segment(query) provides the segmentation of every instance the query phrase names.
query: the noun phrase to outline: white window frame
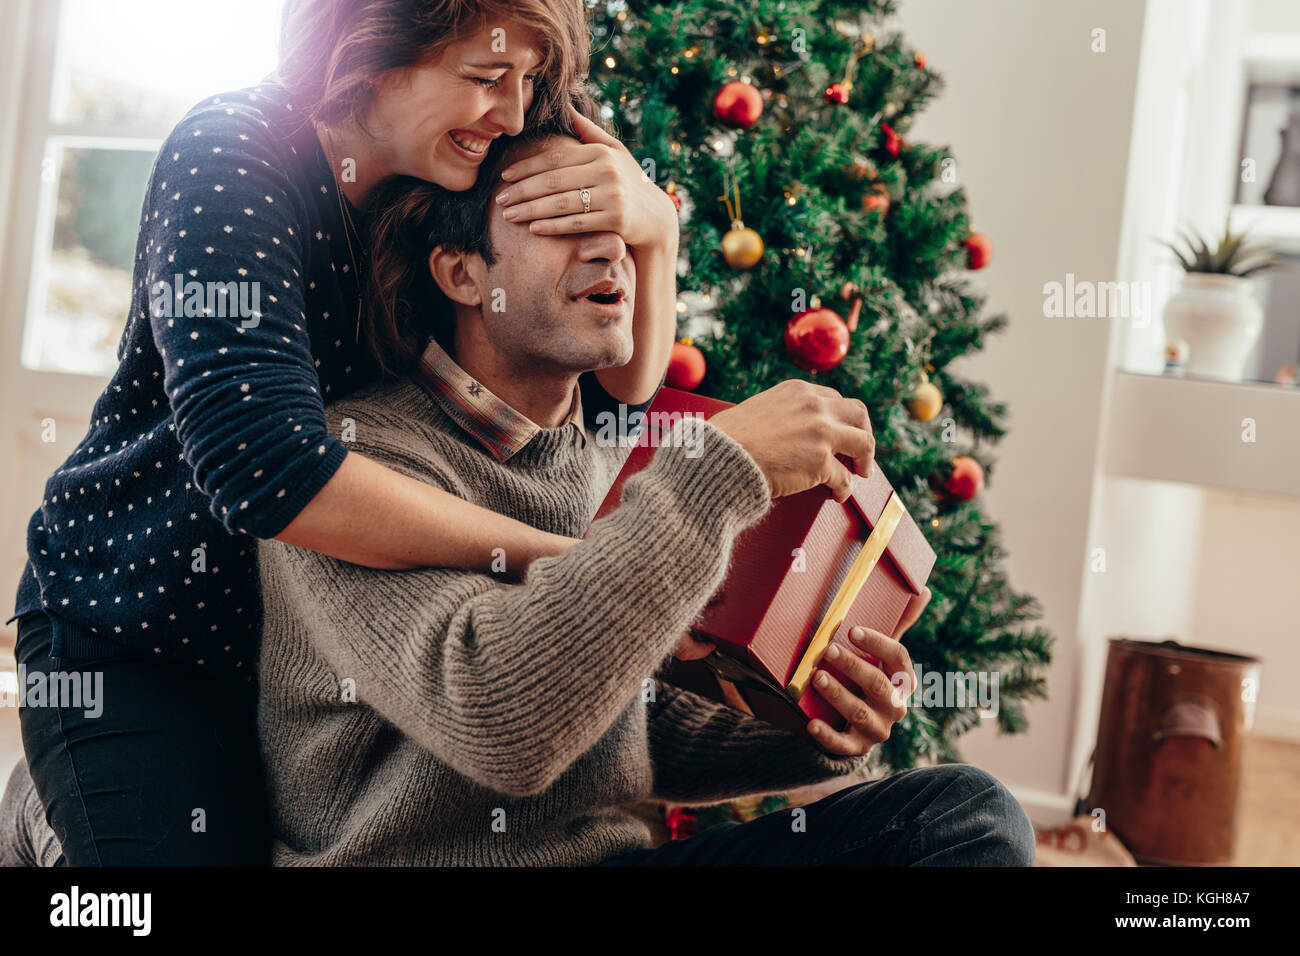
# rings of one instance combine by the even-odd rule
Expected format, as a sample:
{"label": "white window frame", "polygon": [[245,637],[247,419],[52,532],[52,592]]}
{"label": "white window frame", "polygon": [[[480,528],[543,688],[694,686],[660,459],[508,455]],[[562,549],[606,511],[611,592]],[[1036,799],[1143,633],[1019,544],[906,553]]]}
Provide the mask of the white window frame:
{"label": "white window frame", "polygon": [[[10,222],[11,250],[26,250],[26,256],[16,255],[9,259],[6,280],[13,315],[19,323],[19,360],[28,371],[53,371],[25,364],[35,360],[32,333],[45,310],[49,275],[49,258],[60,174],[57,160],[63,148],[122,149],[156,154],[172,127],[166,122],[129,125],[57,121],[50,118],[58,80],[67,57],[59,42],[64,0],[44,0],[33,9],[18,142],[20,146],[19,170],[36,170],[35,180],[21,172],[12,182],[16,195]],[[31,181],[39,183],[37,190],[23,190],[20,184]],[[130,303],[120,303],[124,319]],[[79,372],[58,372],[75,375]]]}

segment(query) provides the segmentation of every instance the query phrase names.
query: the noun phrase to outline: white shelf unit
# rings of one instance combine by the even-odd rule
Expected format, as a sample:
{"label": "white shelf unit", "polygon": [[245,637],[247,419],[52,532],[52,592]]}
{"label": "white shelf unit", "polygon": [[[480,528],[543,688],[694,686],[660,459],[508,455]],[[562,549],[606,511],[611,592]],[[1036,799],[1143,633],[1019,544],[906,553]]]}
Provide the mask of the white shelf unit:
{"label": "white shelf unit", "polygon": [[[1108,475],[1180,482],[1234,490],[1300,497],[1300,388],[1117,371],[1114,378],[1110,419],[1105,451],[1106,471]],[[1243,440],[1246,418],[1254,421],[1254,442]]]}
{"label": "white shelf unit", "polygon": [[1239,232],[1248,228],[1250,233],[1249,243],[1267,242],[1273,244],[1282,252],[1295,256],[1300,256],[1300,207],[1237,204],[1232,207],[1232,222],[1234,231]]}

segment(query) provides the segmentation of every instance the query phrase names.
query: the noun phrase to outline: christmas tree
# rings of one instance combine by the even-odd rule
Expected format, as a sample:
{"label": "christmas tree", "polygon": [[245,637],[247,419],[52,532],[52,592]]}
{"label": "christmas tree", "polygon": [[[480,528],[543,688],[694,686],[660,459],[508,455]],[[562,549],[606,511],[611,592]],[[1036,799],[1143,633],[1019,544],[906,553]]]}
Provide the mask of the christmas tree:
{"label": "christmas tree", "polygon": [[674,195],[681,211],[680,334],[668,382],[736,402],[792,377],[809,377],[867,403],[877,442],[876,459],[939,556],[931,577],[932,601],[905,639],[921,680],[908,715],[874,753],[880,766],[898,770],[923,762],[960,760],[955,740],[982,720],[976,699],[963,706],[918,706],[927,679],[921,673],[997,675],[996,723],[1007,734],[1025,730],[1025,702],[1047,696],[1042,671],[1050,661],[1051,634],[1025,624],[1041,616],[1038,602],[1009,588],[997,528],[981,511],[978,494],[994,465],[988,448],[1003,436],[1006,410],[983,385],[963,380],[950,365],[1007,324],[1004,316],[980,317],[984,301],[967,277],[991,258],[991,243],[973,230],[950,153],[909,140],[911,120],[942,89],[939,75],[900,36],[882,34],[895,0],[843,3],[814,0],[687,0],[669,5],[638,0],[588,0],[594,37],[590,77],[614,128],[651,179]]}

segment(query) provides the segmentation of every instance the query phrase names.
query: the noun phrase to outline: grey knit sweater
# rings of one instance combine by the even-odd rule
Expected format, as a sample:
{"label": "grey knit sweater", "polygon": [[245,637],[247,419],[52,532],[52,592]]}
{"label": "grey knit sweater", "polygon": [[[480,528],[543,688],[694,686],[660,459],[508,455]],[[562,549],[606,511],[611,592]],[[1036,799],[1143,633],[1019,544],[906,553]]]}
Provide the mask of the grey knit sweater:
{"label": "grey knit sweater", "polygon": [[[651,676],[724,578],[733,539],[771,506],[765,480],[749,453],[722,431],[707,423],[695,456],[682,447],[660,447],[651,465],[626,484],[622,504],[563,556],[534,561],[521,583],[490,574],[442,569],[375,571],[269,539],[259,545],[265,616],[261,662],[261,732],[273,806],[276,864],[582,865],[648,845],[648,829],[620,805],[652,796],[696,803],[798,786],[857,769],[864,760],[827,756],[806,737],[788,733],[686,692],[657,683]],[[326,409],[330,433],[339,434],[345,418],[355,421],[354,449],[401,472],[551,532],[581,537],[628,452],[596,441],[596,423],[542,430],[516,455],[498,463],[412,380],[364,389]]]}

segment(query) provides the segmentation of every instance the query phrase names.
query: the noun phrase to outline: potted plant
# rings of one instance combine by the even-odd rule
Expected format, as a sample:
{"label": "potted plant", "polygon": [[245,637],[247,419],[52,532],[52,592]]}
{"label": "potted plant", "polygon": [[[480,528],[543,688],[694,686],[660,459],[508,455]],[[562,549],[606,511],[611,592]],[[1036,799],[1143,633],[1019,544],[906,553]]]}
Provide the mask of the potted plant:
{"label": "potted plant", "polygon": [[1240,380],[1245,363],[1262,329],[1262,309],[1250,291],[1248,277],[1281,264],[1274,249],[1262,244],[1246,244],[1246,232],[1232,233],[1230,213],[1222,236],[1213,247],[1197,232],[1184,229],[1180,234],[1184,247],[1164,242],[1176,255],[1185,272],[1180,289],[1168,300],[1163,313],[1166,335],[1172,347],[1181,340],[1186,343],[1186,370],[1193,373]]}

